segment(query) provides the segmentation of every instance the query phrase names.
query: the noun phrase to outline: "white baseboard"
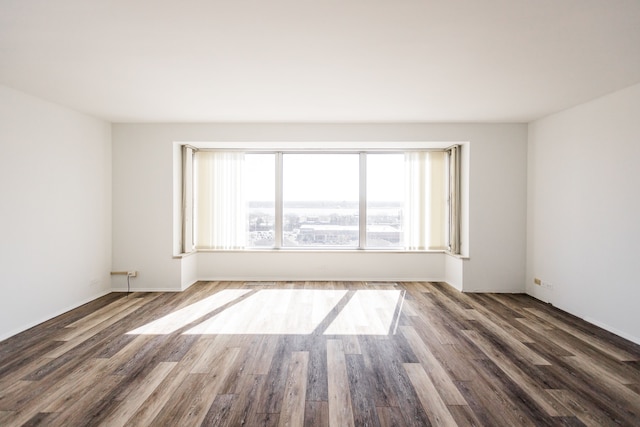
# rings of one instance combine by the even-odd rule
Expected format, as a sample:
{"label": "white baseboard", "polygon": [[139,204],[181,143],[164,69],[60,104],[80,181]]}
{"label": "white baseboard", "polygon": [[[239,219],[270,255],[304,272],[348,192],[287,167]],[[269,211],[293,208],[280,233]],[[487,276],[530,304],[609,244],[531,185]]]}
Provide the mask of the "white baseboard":
{"label": "white baseboard", "polygon": [[60,315],[77,308],[81,306],[97,299],[110,293],[111,293],[111,290],[107,290],[99,293],[94,296],[88,298],[72,304],[62,309],[53,312],[47,315],[41,317],[37,320],[26,324],[20,327],[6,333],[0,335],[0,341],[2,341],[27,330],[42,323],[46,322]]}
{"label": "white baseboard", "polygon": [[307,276],[299,278],[293,277],[287,277],[285,278],[277,276],[272,277],[264,276],[244,276],[242,277],[220,277],[199,279],[198,281],[208,282],[219,281],[244,282],[247,281],[253,282],[257,281],[282,282],[303,282],[307,281],[312,282],[331,282],[348,281],[363,282],[445,282],[445,279],[432,279],[404,277],[405,278],[391,277],[386,277],[342,278],[338,277],[334,278],[329,277],[311,278]]}
{"label": "white baseboard", "polygon": [[247,276],[243,277],[220,277],[199,279],[183,288],[130,288],[129,290],[125,287],[112,288],[111,292],[179,292],[184,291],[199,282],[291,282],[302,282],[306,281],[315,282],[335,282],[344,281],[381,282],[443,282],[457,289],[456,287],[448,284],[445,280],[441,279],[409,278],[382,278],[378,277],[364,278],[328,278],[324,277],[320,278],[290,278],[259,276]]}
{"label": "white baseboard", "polygon": [[625,332],[612,327],[606,324],[595,319],[589,317],[585,317],[584,320],[607,331],[640,345],[640,338],[636,337]]}
{"label": "white baseboard", "polygon": [[611,326],[596,319],[573,312],[561,306],[556,305],[549,301],[546,301],[538,296],[531,293],[527,291],[527,295],[528,295],[540,301],[551,305],[567,313],[577,317],[591,324],[614,334],[618,336],[640,345],[640,338],[634,336]]}
{"label": "white baseboard", "polygon": [[187,285],[182,288],[183,291],[186,290],[199,281],[197,280]]}
{"label": "white baseboard", "polygon": [[180,288],[133,288],[129,289],[125,288],[111,288],[111,292],[125,293],[128,292],[134,293],[135,292],[181,292],[184,290]]}

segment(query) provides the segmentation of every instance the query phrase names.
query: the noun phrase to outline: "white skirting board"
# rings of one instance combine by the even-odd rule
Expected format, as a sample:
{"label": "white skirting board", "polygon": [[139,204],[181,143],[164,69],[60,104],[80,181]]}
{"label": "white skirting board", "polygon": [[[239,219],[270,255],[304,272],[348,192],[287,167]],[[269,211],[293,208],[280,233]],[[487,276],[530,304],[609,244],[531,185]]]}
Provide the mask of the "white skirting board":
{"label": "white skirting board", "polygon": [[49,314],[42,316],[37,321],[31,322],[11,331],[0,336],[0,341],[4,340],[27,330],[33,327],[50,320],[56,317],[81,306],[95,300],[112,292],[113,291],[103,291],[93,296],[75,303],[60,310],[57,310]]}

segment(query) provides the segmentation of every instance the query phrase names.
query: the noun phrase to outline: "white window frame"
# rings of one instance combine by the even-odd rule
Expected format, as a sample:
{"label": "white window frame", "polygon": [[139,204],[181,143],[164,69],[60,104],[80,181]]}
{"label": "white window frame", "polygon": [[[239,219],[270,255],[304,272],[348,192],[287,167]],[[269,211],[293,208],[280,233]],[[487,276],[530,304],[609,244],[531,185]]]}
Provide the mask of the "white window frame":
{"label": "white window frame", "polygon": [[[461,145],[440,144],[434,147],[432,143],[415,143],[400,147],[363,149],[354,148],[344,149],[330,148],[326,149],[314,148],[309,149],[275,148],[250,147],[240,149],[228,144],[214,143],[194,144],[179,144],[190,149],[182,149],[183,166],[189,165],[183,172],[183,191],[188,190],[188,194],[183,194],[182,225],[182,253],[194,253],[193,240],[193,218],[186,218],[193,213],[193,176],[188,175],[192,168],[194,152],[200,150],[241,151],[250,154],[275,154],[275,184],[276,189],[275,200],[275,238],[273,247],[265,248],[247,247],[239,251],[271,251],[275,250],[296,251],[347,251],[352,250],[402,252],[421,252],[417,250],[409,250],[405,248],[389,248],[367,247],[366,242],[367,229],[366,166],[366,155],[380,153],[404,153],[408,151],[435,151],[446,152],[449,160],[446,165],[448,172],[448,226],[445,231],[447,243],[446,249],[434,251],[439,252],[444,251],[455,255],[460,254],[461,203],[460,196],[460,169]],[[360,187],[359,210],[359,243],[357,247],[353,246],[344,247],[334,246],[283,247],[283,154],[300,153],[305,154],[314,153],[325,154],[344,153],[359,154],[359,183]],[[203,251],[216,251],[216,249],[199,249]],[[432,249],[424,252],[434,252]]]}

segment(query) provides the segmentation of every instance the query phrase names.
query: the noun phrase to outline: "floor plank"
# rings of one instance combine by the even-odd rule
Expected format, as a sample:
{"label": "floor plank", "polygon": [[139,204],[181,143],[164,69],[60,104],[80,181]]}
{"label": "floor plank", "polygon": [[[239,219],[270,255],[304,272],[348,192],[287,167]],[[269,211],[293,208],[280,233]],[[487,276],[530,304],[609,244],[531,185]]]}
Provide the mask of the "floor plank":
{"label": "floor plank", "polygon": [[129,420],[167,376],[172,369],[176,366],[177,362],[162,362],[155,367],[150,374],[144,377],[144,383],[137,382],[132,384],[126,395],[120,400],[121,402],[101,423],[100,425],[117,427],[126,425]]}
{"label": "floor plank", "polygon": [[291,359],[288,377],[285,389],[284,398],[278,424],[280,426],[298,426],[303,424],[304,416],[306,393],[308,364],[309,356],[308,352],[294,352]]}
{"label": "floor plank", "polygon": [[327,367],[329,402],[329,423],[333,426],[354,426],[354,422],[345,357],[341,340],[327,340]]}
{"label": "floor plank", "polygon": [[440,397],[436,387],[420,364],[404,364],[405,369],[409,375],[411,381],[415,388],[423,407],[427,413],[430,420],[433,425],[444,426],[456,426],[457,424],[447,407]]}

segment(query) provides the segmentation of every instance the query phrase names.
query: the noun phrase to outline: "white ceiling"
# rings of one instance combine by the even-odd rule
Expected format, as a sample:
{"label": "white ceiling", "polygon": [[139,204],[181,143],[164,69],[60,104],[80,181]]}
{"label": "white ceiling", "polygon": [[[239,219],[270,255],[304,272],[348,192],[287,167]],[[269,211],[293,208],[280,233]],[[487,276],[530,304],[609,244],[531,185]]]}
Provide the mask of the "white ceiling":
{"label": "white ceiling", "polygon": [[640,0],[155,0],[0,0],[0,83],[114,122],[401,122],[456,121],[525,122],[640,82]]}

